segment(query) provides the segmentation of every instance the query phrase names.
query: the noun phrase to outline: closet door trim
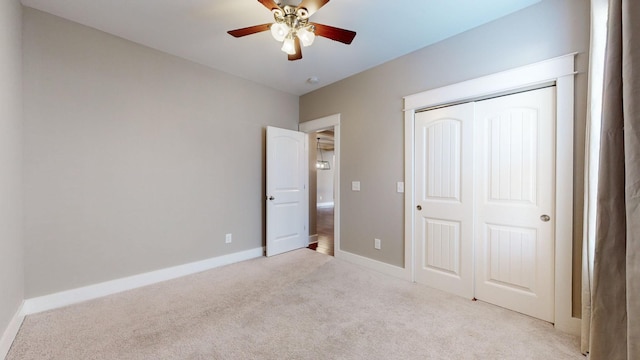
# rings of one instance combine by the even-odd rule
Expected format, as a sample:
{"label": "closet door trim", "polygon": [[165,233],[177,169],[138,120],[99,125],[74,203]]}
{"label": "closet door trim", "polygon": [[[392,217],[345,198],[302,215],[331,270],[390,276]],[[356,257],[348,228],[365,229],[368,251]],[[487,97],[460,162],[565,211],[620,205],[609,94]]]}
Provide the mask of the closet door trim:
{"label": "closet door trim", "polygon": [[573,223],[573,154],[574,99],[575,53],[555,58],[467,81],[414,94],[404,97],[405,129],[405,269],[411,269],[413,281],[415,278],[415,227],[414,210],[415,194],[414,143],[415,115],[420,110],[468,101],[474,101],[492,96],[519,92],[526,89],[555,84],[557,89],[556,106],[556,199],[555,207],[556,219],[555,240],[555,328],[576,335],[580,334],[580,319],[572,317],[572,285]]}

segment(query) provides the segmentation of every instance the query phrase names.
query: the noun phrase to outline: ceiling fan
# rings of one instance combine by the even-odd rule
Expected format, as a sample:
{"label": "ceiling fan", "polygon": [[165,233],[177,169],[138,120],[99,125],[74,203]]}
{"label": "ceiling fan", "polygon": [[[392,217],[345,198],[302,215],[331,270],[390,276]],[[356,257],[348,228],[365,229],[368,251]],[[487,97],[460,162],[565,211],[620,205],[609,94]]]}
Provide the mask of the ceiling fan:
{"label": "ceiling fan", "polygon": [[330,1],[328,0],[303,0],[298,6],[288,5],[282,5],[277,3],[273,0],[257,0],[264,6],[272,12],[274,17],[275,22],[247,27],[229,31],[227,32],[234,37],[241,37],[261,32],[270,30],[274,38],[283,44],[281,50],[288,54],[288,60],[292,61],[302,59],[301,45],[308,46],[312,44],[316,36],[328,38],[346,44],[351,44],[357,32],[321,24],[310,22],[309,17]]}

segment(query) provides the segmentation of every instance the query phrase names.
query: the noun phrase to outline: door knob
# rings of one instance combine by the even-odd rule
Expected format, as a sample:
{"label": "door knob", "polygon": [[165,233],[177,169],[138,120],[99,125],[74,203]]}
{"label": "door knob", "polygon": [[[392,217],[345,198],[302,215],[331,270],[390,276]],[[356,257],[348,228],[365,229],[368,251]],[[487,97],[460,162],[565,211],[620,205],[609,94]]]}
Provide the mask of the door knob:
{"label": "door knob", "polygon": [[274,199],[275,201],[275,197],[273,196],[269,196],[268,199],[269,200],[273,201]]}
{"label": "door knob", "polygon": [[541,221],[546,222],[550,221],[550,216],[545,214],[540,216]]}
{"label": "door knob", "polygon": [[421,205],[417,205],[417,207],[416,207],[418,211],[421,211],[422,209]]}

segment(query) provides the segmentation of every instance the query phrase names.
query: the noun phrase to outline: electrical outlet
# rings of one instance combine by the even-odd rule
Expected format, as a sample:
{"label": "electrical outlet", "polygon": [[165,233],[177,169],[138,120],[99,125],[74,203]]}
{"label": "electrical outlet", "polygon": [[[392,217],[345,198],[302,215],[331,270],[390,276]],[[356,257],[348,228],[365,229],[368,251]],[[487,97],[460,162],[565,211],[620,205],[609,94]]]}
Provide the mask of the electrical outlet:
{"label": "electrical outlet", "polygon": [[380,250],[381,248],[381,240],[376,238],[374,240],[374,248]]}
{"label": "electrical outlet", "polygon": [[232,235],[231,233],[227,233],[225,236],[225,243],[227,243],[227,244],[232,242]]}
{"label": "electrical outlet", "polygon": [[352,181],[352,191],[360,191],[360,181]]}

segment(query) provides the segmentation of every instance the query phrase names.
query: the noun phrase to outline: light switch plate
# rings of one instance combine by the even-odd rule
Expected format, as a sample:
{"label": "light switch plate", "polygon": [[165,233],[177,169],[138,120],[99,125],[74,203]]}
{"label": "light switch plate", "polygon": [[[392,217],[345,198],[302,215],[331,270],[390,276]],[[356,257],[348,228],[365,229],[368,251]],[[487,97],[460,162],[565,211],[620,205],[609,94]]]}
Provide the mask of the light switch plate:
{"label": "light switch plate", "polygon": [[397,189],[396,189],[398,193],[404,193],[404,182],[397,182]]}
{"label": "light switch plate", "polygon": [[360,191],[360,182],[358,181],[352,181],[352,191]]}

